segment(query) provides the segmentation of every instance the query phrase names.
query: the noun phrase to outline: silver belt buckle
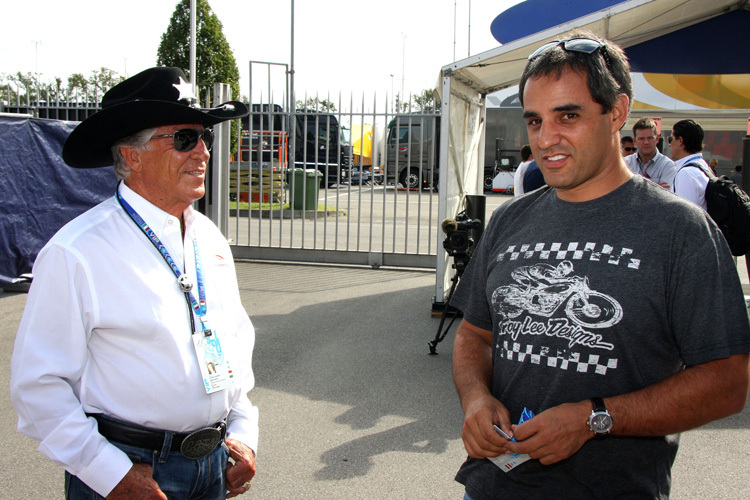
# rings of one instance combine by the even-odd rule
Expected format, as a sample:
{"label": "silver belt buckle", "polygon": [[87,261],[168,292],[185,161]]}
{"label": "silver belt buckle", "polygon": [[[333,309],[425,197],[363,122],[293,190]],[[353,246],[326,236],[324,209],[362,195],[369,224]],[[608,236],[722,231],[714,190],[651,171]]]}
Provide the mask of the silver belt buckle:
{"label": "silver belt buckle", "polygon": [[190,459],[200,459],[212,452],[221,441],[222,437],[221,431],[217,428],[211,427],[207,427],[196,431],[188,435],[181,444],[180,450],[183,456]]}

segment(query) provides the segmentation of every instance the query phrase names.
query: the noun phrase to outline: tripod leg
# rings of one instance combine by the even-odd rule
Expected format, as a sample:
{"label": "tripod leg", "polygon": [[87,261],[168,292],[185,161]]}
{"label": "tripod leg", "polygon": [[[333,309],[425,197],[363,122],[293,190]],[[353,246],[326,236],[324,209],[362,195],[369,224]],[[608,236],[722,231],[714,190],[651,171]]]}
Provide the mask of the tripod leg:
{"label": "tripod leg", "polygon": [[437,354],[436,350],[437,344],[444,339],[456,318],[458,313],[454,312],[450,322],[443,332],[443,326],[445,322],[449,308],[449,304],[459,280],[459,275],[455,274],[452,279],[452,283],[446,303],[445,307],[442,313],[441,318],[435,338],[428,343],[431,355],[435,355]]}

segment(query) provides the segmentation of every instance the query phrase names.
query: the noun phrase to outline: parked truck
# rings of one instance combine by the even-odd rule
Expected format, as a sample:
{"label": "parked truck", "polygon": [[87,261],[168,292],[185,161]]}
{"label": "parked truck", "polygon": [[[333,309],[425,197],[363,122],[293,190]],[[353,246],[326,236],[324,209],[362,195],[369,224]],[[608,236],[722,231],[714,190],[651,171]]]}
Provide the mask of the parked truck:
{"label": "parked truck", "polygon": [[[440,114],[415,113],[398,115],[389,122],[387,129],[385,168],[388,183],[395,183],[410,188],[437,186],[439,175],[439,148]],[[485,144],[483,183],[485,190],[491,190],[493,177],[500,171],[512,172],[520,162],[520,149],[526,134],[521,108],[488,108],[486,113]]]}
{"label": "parked truck", "polygon": [[[341,181],[343,171],[345,177],[348,170],[351,156],[350,145],[341,141],[339,123],[335,115],[303,109],[295,111],[295,124],[291,131],[287,125],[289,117],[279,105],[265,105],[253,104],[249,115],[242,119],[243,132],[240,150],[241,161],[262,162],[267,163],[280,156],[286,157],[287,162],[279,162],[293,168],[316,169],[321,172],[321,185],[333,185]],[[289,132],[294,134],[293,142]],[[294,141],[294,151],[290,150]]]}

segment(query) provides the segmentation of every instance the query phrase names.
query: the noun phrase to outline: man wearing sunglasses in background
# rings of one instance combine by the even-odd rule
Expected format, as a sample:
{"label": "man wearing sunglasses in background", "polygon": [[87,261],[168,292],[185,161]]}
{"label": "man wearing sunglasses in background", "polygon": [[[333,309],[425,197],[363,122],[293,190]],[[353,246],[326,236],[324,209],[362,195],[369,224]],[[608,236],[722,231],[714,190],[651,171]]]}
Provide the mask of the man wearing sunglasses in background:
{"label": "man wearing sunglasses in background", "polygon": [[201,109],[181,69],[161,67],[148,69],[120,83],[105,94],[101,110],[78,125],[66,140],[62,154],[67,164],[78,169],[114,165],[119,182],[113,197],[68,223],[44,246],[35,263],[33,280],[12,357],[11,395],[19,416],[19,431],[41,442],[40,451],[65,469],[65,498],[157,499],[222,498],[246,492],[254,475],[259,413],[246,396],[254,383],[251,361],[255,331],[240,301],[232,256],[225,238],[207,218],[191,209],[191,204],[202,197],[215,124],[247,115],[247,106],[235,100],[213,109]]}
{"label": "man wearing sunglasses in background", "polygon": [[633,127],[633,132],[637,146],[637,153],[625,157],[625,163],[632,172],[652,181],[666,189],[670,189],[676,172],[674,162],[658,151],[657,144],[659,137],[656,124],[653,119],[646,117],[638,120]]}
{"label": "man wearing sunglasses in background", "polygon": [[670,471],[677,451],[678,433],[743,410],[748,393],[750,326],[739,279],[723,235],[703,211],[628,170],[620,154],[620,129],[627,119],[633,94],[627,61],[622,49],[587,32],[542,46],[531,55],[518,86],[531,148],[549,186],[504,204],[495,211],[450,302],[464,313],[454,344],[453,375],[464,414],[462,437],[469,456],[455,478],[466,486],[466,499],[544,498],[667,498],[670,490]]}
{"label": "man wearing sunglasses in background", "polygon": [[621,153],[623,157],[630,155],[636,152],[636,147],[635,149],[633,138],[630,136],[623,136],[620,141],[621,149]]}

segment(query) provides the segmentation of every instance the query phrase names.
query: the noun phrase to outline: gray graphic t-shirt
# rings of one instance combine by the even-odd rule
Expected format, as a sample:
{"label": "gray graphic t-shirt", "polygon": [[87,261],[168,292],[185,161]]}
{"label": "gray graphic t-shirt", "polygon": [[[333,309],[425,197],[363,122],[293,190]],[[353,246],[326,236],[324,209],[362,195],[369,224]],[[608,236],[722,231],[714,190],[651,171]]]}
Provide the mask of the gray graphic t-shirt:
{"label": "gray graphic t-shirt", "polygon": [[[537,414],[558,404],[627,393],[649,386],[688,366],[748,351],[750,332],[740,281],[722,234],[702,211],[661,188],[637,176],[602,198],[582,203],[560,201],[554,189],[544,189],[505,204],[495,211],[451,301],[470,323],[493,332],[494,373],[492,390],[516,422],[525,406]],[[618,498],[626,496],[665,498],[669,495],[670,471],[677,449],[678,436],[644,438],[608,436],[605,440],[590,440],[577,454],[558,464],[544,466],[534,459],[506,473],[487,460],[467,459],[457,476],[474,498]]]}

